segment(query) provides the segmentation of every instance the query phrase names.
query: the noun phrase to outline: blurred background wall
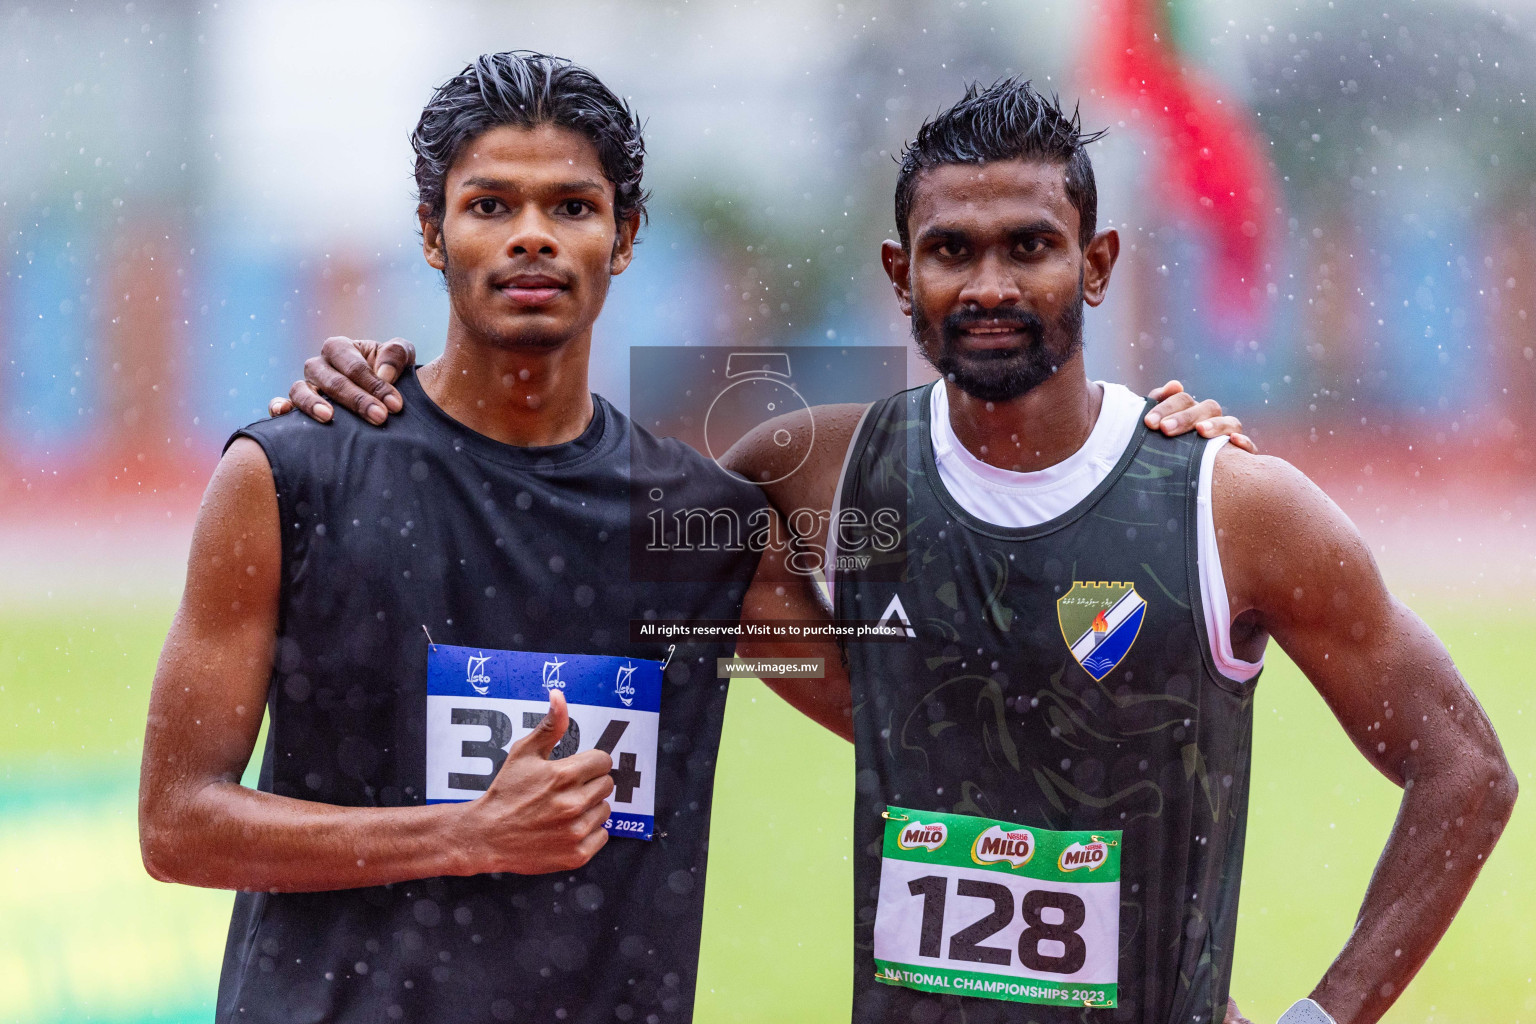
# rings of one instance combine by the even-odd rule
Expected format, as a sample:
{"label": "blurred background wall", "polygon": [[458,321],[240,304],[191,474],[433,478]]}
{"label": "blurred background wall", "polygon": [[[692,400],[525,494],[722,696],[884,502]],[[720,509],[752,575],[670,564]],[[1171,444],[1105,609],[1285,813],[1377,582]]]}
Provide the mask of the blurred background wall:
{"label": "blurred background wall", "polygon": [[[408,134],[433,87],[481,51],[532,47],[587,64],[646,118],[651,215],[634,266],[616,281],[594,353],[593,386],[626,407],[631,345],[905,343],[907,334],[877,263],[878,242],[891,235],[895,155],[925,117],[954,101],[967,83],[1019,73],[1081,105],[1085,126],[1111,130],[1093,149],[1103,225],[1120,229],[1126,246],[1108,302],[1088,315],[1089,370],[1145,390],[1173,375],[1241,415],[1263,447],[1309,470],[1361,524],[1393,585],[1440,628],[1491,710],[1523,780],[1530,780],[1529,675],[1536,494],[1536,152],[1530,100],[1536,92],[1536,3],[1106,0],[1098,6],[977,0],[699,3],[676,0],[409,3],[404,0],[85,0],[0,7],[0,935],[0,1021],[207,1019],[228,897],[153,885],[135,862],[132,801],[147,682],[179,588],[192,516],[223,439],[285,391],[327,335],[410,338],[426,360],[441,348],[446,294],[418,252]],[[1307,991],[1343,937],[1397,795],[1355,759],[1315,697],[1276,670],[1262,714],[1253,849],[1319,830],[1312,875],[1338,879],[1334,895],[1286,895],[1296,861],[1255,852],[1245,893],[1243,981],[1270,1013]],[[1493,953],[1439,954],[1396,1020],[1487,1017],[1467,991],[1498,992],[1502,1019],[1535,1019],[1533,900],[1508,878],[1480,885]],[[785,917],[763,929],[730,886],[768,868],[717,843],[710,920],[723,950],[795,963],[827,987],[798,1012],[836,1021],[847,1000],[838,874],[813,957]],[[846,751],[801,731],[817,804],[775,812],[822,833],[832,862],[846,833]],[[756,697],[734,695],[726,756],[767,729],[802,730]],[[704,993],[700,1019],[783,1019],[784,1006]],[[1280,743],[1323,744],[1310,782],[1284,775]],[[739,928],[798,944],[740,947]],[[724,951],[705,964],[721,980],[738,973]],[[1519,815],[1507,843],[1536,842]],[[755,785],[723,763],[721,785]]]}

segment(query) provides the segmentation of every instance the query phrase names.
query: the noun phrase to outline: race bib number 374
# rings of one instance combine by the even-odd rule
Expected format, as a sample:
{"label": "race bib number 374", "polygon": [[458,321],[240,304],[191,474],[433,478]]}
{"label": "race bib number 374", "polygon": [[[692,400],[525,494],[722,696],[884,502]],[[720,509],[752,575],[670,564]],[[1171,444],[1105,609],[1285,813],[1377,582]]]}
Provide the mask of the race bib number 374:
{"label": "race bib number 374", "polygon": [[1054,1005],[1108,1007],[1117,1006],[1121,832],[1054,832],[976,817],[889,807],[887,813],[874,942],[877,981],[932,992]]}
{"label": "race bib number 374", "polygon": [[426,795],[429,803],[472,800],[485,793],[513,743],[537,727],[547,713],[550,690],[561,689],[568,704],[569,728],[551,756],[556,759],[597,748],[612,756],[615,788],[609,800],[613,812],[604,827],[613,835],[651,840],[654,829],[654,802],[662,664],[651,660],[588,655],[540,653],[434,645],[429,646],[426,722]]}

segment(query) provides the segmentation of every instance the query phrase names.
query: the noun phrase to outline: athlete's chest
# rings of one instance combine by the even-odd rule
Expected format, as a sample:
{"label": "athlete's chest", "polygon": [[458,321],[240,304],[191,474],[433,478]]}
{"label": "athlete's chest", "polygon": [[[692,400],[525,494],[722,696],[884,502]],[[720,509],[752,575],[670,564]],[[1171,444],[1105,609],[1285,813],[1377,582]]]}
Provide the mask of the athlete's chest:
{"label": "athlete's chest", "polygon": [[1102,758],[1084,763],[1078,751],[1090,745],[1139,765],[1149,746],[1178,745],[1194,734],[1205,673],[1190,589],[1190,554],[1184,518],[1169,511],[1170,502],[1142,501],[1135,491],[1109,496],[1072,523],[1035,537],[998,536],[970,528],[953,515],[925,515],[905,534],[910,547],[899,580],[853,580],[840,597],[846,613],[899,627],[897,639],[848,645],[855,700],[874,727],[900,749],[918,751],[939,774],[977,779],[989,763],[1007,774],[1029,752],[1053,751],[1051,765],[1109,765]]}

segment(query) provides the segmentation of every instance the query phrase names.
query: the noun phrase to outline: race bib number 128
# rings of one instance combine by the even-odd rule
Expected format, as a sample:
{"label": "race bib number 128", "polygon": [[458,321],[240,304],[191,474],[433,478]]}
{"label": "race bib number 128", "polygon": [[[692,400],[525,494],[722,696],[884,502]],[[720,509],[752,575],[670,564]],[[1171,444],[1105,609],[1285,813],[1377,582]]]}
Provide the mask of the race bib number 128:
{"label": "race bib number 128", "polygon": [[931,992],[1054,1005],[1106,1007],[1117,1006],[1121,832],[1054,832],[976,817],[889,807],[887,813],[874,942],[877,981]]}
{"label": "race bib number 128", "polygon": [[662,664],[651,660],[588,655],[539,653],[434,645],[429,646],[426,722],[426,795],[429,803],[472,800],[485,793],[513,743],[537,727],[548,711],[550,690],[562,689],[569,708],[569,728],[551,756],[556,759],[591,749],[602,749],[612,757],[615,788],[609,800],[613,812],[604,827],[613,835],[651,840],[654,829],[654,802]]}

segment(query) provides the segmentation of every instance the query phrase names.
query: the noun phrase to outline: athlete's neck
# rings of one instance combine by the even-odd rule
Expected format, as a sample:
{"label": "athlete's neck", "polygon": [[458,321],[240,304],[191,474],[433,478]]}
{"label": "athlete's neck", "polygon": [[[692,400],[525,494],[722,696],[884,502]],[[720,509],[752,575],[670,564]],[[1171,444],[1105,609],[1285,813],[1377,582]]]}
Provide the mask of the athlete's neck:
{"label": "athlete's neck", "polygon": [[957,440],[976,458],[992,466],[1015,472],[1034,472],[1053,466],[1077,452],[1087,441],[1099,415],[1103,399],[1103,388],[1087,379],[1081,352],[1072,357],[1048,380],[1015,399],[992,403],[966,394],[952,383],[944,380],[950,421]]}
{"label": "athlete's neck", "polygon": [[591,329],[556,348],[496,346],[451,328],[443,355],[420,369],[417,375],[426,394],[448,415],[470,429],[503,443],[523,447],[539,447],[565,443],[580,437],[595,414],[587,381],[591,339]]}

